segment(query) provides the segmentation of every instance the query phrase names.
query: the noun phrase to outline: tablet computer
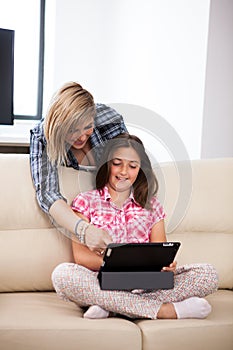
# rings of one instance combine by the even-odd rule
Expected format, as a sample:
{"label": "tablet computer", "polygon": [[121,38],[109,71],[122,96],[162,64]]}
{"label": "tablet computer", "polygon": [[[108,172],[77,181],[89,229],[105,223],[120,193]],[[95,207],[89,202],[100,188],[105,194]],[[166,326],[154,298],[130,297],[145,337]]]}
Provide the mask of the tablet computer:
{"label": "tablet computer", "polygon": [[174,260],[178,250],[180,246],[180,242],[165,242],[161,243],[112,243],[108,245],[104,255],[103,264],[100,271],[112,271],[110,272],[119,271],[160,271],[165,266],[169,266]]}

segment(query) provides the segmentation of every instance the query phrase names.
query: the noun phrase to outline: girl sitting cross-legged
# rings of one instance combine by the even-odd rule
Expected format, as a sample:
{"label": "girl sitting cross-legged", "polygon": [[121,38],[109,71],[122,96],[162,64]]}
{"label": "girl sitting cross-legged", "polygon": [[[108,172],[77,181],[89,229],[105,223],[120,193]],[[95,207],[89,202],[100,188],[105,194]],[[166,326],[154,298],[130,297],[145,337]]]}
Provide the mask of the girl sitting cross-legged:
{"label": "girl sitting cross-legged", "polygon": [[[218,286],[218,278],[215,268],[209,264],[194,264],[177,267],[176,261],[162,270],[174,272],[174,289],[147,291],[139,290],[135,291],[101,290],[98,282],[97,275],[103,261],[103,251],[91,250],[84,244],[73,241],[72,244],[75,263],[63,263],[57,266],[52,274],[53,285],[59,297],[65,300],[74,302],[80,306],[89,308],[83,315],[87,318],[107,318],[110,312],[121,314],[133,318],[165,319],[188,318],[206,318],[211,311],[211,306],[204,297],[216,291]],[[164,223],[165,213],[156,196],[158,185],[151,164],[140,139],[135,136],[127,134],[122,134],[108,142],[102,155],[96,177],[96,189],[78,195],[73,201],[72,209],[83,219],[99,228],[106,230],[110,235],[114,243],[161,242],[166,242]]]}

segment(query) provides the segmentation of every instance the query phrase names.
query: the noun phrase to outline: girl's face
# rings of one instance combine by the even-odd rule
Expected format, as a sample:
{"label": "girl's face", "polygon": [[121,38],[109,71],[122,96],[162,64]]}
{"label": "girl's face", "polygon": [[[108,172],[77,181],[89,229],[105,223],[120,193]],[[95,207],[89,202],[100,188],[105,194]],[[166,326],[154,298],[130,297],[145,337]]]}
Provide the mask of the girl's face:
{"label": "girl's face", "polygon": [[137,153],[133,148],[129,147],[124,147],[116,150],[113,154],[112,160],[110,160],[110,166],[108,186],[115,191],[122,192],[130,189],[137,177],[140,169],[140,159]]}
{"label": "girl's face", "polygon": [[86,144],[90,136],[93,132],[94,128],[94,121],[92,120],[86,123],[87,124],[78,125],[69,131],[66,137],[66,142],[76,149],[82,149]]}

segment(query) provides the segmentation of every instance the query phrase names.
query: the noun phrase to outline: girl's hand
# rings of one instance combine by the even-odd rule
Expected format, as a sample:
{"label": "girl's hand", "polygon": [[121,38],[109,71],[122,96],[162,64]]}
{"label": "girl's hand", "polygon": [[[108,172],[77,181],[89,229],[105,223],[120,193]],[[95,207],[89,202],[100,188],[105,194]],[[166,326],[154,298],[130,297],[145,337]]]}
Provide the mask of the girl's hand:
{"label": "girl's hand", "polygon": [[175,261],[173,262],[168,266],[170,267],[164,267],[163,266],[162,271],[166,271],[173,272],[173,274],[176,270],[177,262]]}

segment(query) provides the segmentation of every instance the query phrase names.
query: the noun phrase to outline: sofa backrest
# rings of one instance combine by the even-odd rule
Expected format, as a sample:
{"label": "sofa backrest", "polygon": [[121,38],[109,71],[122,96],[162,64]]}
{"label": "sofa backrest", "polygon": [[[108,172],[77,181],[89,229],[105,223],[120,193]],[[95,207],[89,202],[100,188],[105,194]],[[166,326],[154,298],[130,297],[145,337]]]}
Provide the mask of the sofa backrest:
{"label": "sofa backrest", "polygon": [[[34,188],[31,177],[29,160],[29,156],[24,154],[0,154],[0,194],[1,198],[0,209],[0,292],[15,291],[46,290],[52,290],[51,275],[52,270],[61,262],[67,261],[71,262],[73,259],[71,248],[71,241],[62,233],[55,229],[47,215],[40,209],[37,202]],[[61,167],[59,170],[60,174],[60,185],[61,189],[70,204],[76,193],[92,188],[93,177],[88,173],[74,171],[76,170]]]}
{"label": "sofa backrest", "polygon": [[[168,234],[168,240],[173,241],[177,240],[182,242],[180,251],[177,257],[179,264],[198,262],[208,262],[214,264],[219,273],[221,288],[233,288],[233,261],[231,252],[233,241],[233,220],[232,211],[233,189],[233,159],[196,160],[189,164],[177,164],[172,163],[160,164],[154,168],[160,183],[159,197],[167,212],[166,223]],[[29,156],[20,154],[0,154],[0,192],[1,196],[0,227],[0,292],[15,291],[52,290],[51,273],[56,265],[65,261],[69,262],[73,261],[70,239],[53,227],[49,219],[38,206],[31,178],[29,162]],[[61,191],[70,203],[77,193],[93,187],[93,177],[87,172],[78,172],[73,169],[61,167],[59,173]]]}
{"label": "sofa backrest", "polygon": [[[222,288],[233,288],[233,258],[232,254],[233,242],[233,158],[223,159],[195,160],[191,162],[161,164],[160,179],[159,183],[166,188],[161,187],[161,195],[167,216],[167,239],[171,241],[179,241],[182,243],[177,258],[179,264],[200,263],[211,263],[216,267],[219,274],[219,286]],[[190,163],[192,171],[190,176]]]}

